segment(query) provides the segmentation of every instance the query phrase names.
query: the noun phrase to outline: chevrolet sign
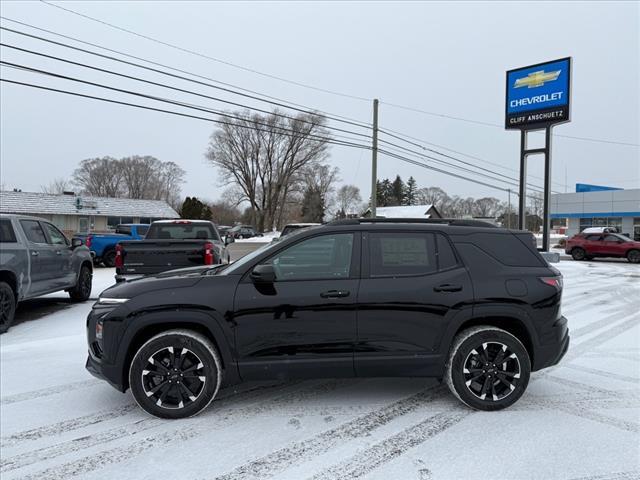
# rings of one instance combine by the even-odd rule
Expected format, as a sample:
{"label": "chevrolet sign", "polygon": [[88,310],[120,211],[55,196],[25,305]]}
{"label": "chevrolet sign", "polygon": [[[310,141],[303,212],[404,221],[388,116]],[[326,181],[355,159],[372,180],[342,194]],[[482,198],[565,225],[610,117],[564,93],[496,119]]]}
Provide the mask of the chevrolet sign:
{"label": "chevrolet sign", "polygon": [[560,123],[569,121],[571,57],[529,66],[508,71],[506,77],[505,129],[528,129],[543,128],[551,124]]}

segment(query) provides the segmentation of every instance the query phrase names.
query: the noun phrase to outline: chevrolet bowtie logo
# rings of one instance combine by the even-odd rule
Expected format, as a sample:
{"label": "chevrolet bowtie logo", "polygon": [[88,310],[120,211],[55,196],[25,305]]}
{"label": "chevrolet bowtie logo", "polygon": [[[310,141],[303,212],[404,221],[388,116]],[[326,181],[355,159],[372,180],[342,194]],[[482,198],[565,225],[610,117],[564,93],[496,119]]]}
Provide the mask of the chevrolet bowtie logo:
{"label": "chevrolet bowtie logo", "polygon": [[522,78],[516,80],[514,84],[514,88],[517,88],[526,86],[530,88],[538,87],[544,85],[544,83],[556,80],[560,74],[561,70],[545,73],[543,69],[542,71],[533,72]]}

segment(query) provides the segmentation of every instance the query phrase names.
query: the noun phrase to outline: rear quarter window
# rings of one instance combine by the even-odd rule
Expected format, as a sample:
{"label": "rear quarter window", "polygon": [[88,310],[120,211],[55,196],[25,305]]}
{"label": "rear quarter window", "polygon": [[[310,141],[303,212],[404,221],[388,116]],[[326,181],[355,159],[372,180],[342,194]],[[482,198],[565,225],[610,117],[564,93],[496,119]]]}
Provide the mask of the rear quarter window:
{"label": "rear quarter window", "polygon": [[503,264],[508,266],[529,267],[537,267],[544,266],[538,255],[531,250],[515,235],[508,233],[477,233],[469,236],[469,241],[482,250]]}
{"label": "rear quarter window", "polygon": [[437,249],[438,263],[439,270],[446,270],[454,267],[458,265],[458,261],[448,239],[444,235],[440,234],[436,234]]}
{"label": "rear quarter window", "polygon": [[4,219],[0,221],[0,243],[13,243],[17,242],[16,236],[12,225],[10,219]]}

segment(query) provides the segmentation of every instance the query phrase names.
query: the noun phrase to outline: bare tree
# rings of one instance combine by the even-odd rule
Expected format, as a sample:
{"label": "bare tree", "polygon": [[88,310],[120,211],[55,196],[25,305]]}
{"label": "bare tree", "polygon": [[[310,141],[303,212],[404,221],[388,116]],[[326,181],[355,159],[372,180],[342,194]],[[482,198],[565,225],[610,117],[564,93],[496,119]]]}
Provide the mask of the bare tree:
{"label": "bare tree", "polygon": [[420,188],[416,193],[416,200],[418,204],[423,204],[436,205],[437,209],[443,201],[448,198],[447,192],[438,187]]}
{"label": "bare tree", "polygon": [[226,124],[212,134],[206,156],[210,163],[220,170],[223,180],[228,184],[235,183],[242,193],[242,200],[248,202],[256,227],[260,230],[275,227],[278,221],[278,211],[286,202],[292,188],[300,178],[303,169],[313,163],[322,161],[327,155],[329,134],[324,125],[324,118],[317,115],[300,115],[294,119],[287,119],[273,114],[267,115],[257,115],[246,111],[233,113],[241,119]]}
{"label": "bare tree", "polygon": [[357,211],[361,206],[362,200],[359,188],[354,185],[344,185],[338,189],[335,198],[337,212],[342,216],[361,212]]}
{"label": "bare tree", "polygon": [[123,195],[122,180],[122,172],[120,166],[119,160],[111,157],[103,157],[101,158],[86,159],[80,162],[79,167],[73,172],[73,183],[81,189],[83,193],[90,195],[108,197],[119,197]]}
{"label": "bare tree", "polygon": [[46,185],[41,185],[41,192],[49,194],[61,194],[72,189],[69,180],[62,178],[56,178],[51,181]]}

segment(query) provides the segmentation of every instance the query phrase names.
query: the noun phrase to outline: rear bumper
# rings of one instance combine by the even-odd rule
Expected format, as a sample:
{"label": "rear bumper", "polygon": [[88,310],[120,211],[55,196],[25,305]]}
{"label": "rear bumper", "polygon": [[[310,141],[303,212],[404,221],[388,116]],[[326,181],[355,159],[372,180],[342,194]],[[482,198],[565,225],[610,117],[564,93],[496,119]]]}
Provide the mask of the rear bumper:
{"label": "rear bumper", "polygon": [[569,330],[568,330],[566,317],[563,316],[553,324],[553,331],[549,333],[554,337],[554,341],[538,346],[535,352],[534,363],[531,370],[535,371],[555,365],[560,362],[568,350],[570,342]]}

